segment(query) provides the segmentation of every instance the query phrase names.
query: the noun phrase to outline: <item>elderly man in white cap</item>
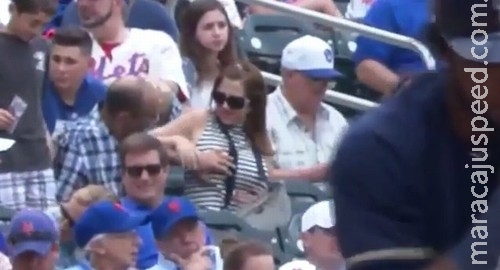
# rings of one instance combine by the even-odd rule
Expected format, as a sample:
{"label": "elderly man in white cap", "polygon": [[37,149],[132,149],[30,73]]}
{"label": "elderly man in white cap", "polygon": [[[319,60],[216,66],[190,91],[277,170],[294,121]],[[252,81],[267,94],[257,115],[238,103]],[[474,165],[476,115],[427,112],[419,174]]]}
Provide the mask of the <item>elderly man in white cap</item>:
{"label": "elderly man in white cap", "polygon": [[327,200],[316,203],[306,210],[302,216],[301,221],[301,234],[300,239],[297,244],[299,249],[303,251],[306,256],[305,260],[297,260],[291,261],[281,266],[278,270],[341,270],[345,269],[345,264],[337,243],[337,238],[335,228],[334,204],[332,200]]}
{"label": "elderly man in white cap", "polygon": [[272,93],[268,97],[267,112],[267,128],[276,152],[274,162],[277,168],[273,173],[272,178],[286,180],[290,179],[314,181],[315,182],[323,180],[327,170],[327,163],[334,153],[339,140],[347,125],[346,119],[334,108],[321,102],[327,90],[328,82],[333,81],[342,76],[334,67],[334,51],[331,45],[317,37],[306,35],[290,42],[283,50],[281,61],[281,68],[282,84]]}

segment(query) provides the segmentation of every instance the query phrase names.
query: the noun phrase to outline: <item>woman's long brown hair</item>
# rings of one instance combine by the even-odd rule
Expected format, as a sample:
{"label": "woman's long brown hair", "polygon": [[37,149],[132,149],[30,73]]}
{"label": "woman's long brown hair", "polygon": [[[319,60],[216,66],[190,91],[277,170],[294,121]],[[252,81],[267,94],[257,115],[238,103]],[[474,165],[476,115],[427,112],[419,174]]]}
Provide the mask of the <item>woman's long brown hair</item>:
{"label": "woman's long brown hair", "polygon": [[271,142],[266,129],[266,114],[267,92],[263,78],[259,69],[252,64],[246,61],[238,61],[238,62],[223,69],[215,81],[213,90],[216,90],[221,84],[223,79],[228,79],[234,81],[241,81],[245,95],[248,99],[250,108],[243,125],[246,134],[252,144],[256,146],[261,153],[266,156],[273,156],[273,151]]}
{"label": "woman's long brown hair", "polygon": [[192,61],[197,71],[202,74],[207,72],[207,68],[210,68],[209,64],[204,56],[207,51],[196,38],[196,31],[200,20],[208,11],[218,10],[223,14],[226,19],[228,30],[228,40],[226,45],[218,55],[219,64],[221,70],[227,66],[235,63],[236,59],[236,50],[234,36],[234,31],[223,5],[218,0],[197,0],[191,2],[186,8],[181,15],[180,26],[179,28],[180,32],[180,51],[182,56],[187,57]]}

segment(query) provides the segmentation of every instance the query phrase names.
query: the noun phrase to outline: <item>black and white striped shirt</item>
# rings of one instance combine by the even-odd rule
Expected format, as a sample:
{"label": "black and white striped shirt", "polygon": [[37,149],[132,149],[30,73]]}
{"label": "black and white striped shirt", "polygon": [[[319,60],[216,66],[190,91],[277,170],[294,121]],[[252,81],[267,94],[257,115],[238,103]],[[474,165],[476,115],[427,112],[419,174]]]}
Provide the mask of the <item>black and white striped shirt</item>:
{"label": "black and white striped shirt", "polygon": [[[260,179],[255,159],[250,142],[244,132],[242,126],[229,127],[229,133],[234,142],[238,157],[236,166],[235,185],[234,191],[251,191],[267,189],[267,179]],[[198,178],[195,173],[191,171],[187,171],[185,176],[186,184],[185,195],[199,208],[213,210],[219,210],[224,207],[224,202],[226,190],[225,185],[226,176],[221,174],[212,174],[209,181],[205,181]],[[205,129],[196,144],[199,151],[214,150],[221,150],[229,153],[229,143],[227,139],[220,129],[215,117],[213,115],[208,118]],[[232,199],[229,206],[229,210],[236,210],[239,205]],[[267,177],[267,168],[264,159],[262,159],[264,171]]]}

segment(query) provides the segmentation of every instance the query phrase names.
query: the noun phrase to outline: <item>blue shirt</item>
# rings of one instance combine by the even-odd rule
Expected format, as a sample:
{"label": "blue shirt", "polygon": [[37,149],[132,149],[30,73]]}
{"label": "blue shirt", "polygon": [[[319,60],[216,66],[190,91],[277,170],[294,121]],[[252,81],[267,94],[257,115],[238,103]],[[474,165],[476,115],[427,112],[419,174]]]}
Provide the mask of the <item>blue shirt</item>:
{"label": "blue shirt", "polygon": [[[489,200],[498,182],[494,173],[487,169],[483,169],[488,176],[488,182],[484,185],[471,181],[471,176],[477,169],[466,168],[466,164],[499,166],[500,154],[498,135],[487,131],[489,141],[486,146],[483,139],[475,146],[465,139],[459,138],[453,129],[445,100],[447,77],[442,72],[418,75],[411,85],[373,111],[369,112],[353,123],[340,146],[328,178],[332,183],[335,202],[337,226],[340,246],[346,258],[357,256],[358,262],[350,270],[406,270],[419,269],[434,258],[430,251],[441,255],[466,236],[471,238],[471,206],[474,198],[471,192],[472,185],[478,194],[483,194],[486,185],[489,191],[485,199]],[[395,254],[394,250],[403,251],[405,247],[427,254],[424,258],[408,256],[391,259],[378,252],[392,250],[389,254]],[[471,148],[473,147],[487,147],[489,155],[485,161],[471,161]],[[470,262],[470,244],[463,258]],[[364,256],[370,253],[381,255],[377,257]],[[476,269],[469,265],[459,269]],[[480,218],[478,211],[475,218]]]}
{"label": "blue shirt", "polygon": [[[158,261],[158,252],[152,228],[150,223],[145,225],[138,228],[137,232],[141,239],[142,243],[139,252],[137,266],[140,269],[146,269],[155,265]],[[138,204],[128,197],[123,197],[121,201],[124,207],[131,211],[134,211],[143,214],[149,214],[153,209]],[[206,245],[212,245],[213,241],[212,237],[208,230],[206,230]]]}
{"label": "blue shirt", "polygon": [[[424,30],[429,21],[429,9],[427,0],[377,0],[372,6],[363,20],[364,24],[384,30],[418,39],[422,39],[424,35]],[[371,59],[381,63],[397,74],[409,74],[426,70],[425,65],[418,54],[410,50],[401,48],[385,43],[374,40],[360,35],[357,39],[357,48],[353,56],[353,60],[357,65],[364,60]]]}
{"label": "blue shirt", "polygon": [[[137,268],[142,269],[146,269],[151,267],[155,265],[158,261],[158,252],[155,240],[151,226],[151,222],[147,224],[142,226],[137,229],[137,232],[142,242],[139,251],[137,263]],[[127,209],[131,211],[143,214],[149,214],[153,209],[138,204],[128,197],[121,198],[122,205]]]}
{"label": "blue shirt", "polygon": [[[174,41],[178,41],[178,32],[176,24],[171,15],[171,12],[169,8],[153,0],[135,0],[129,13],[126,23],[127,27],[135,28],[156,30],[164,32],[170,35]],[[81,24],[78,13],[76,3],[72,2],[66,7],[62,21],[62,26],[67,25],[79,25]]]}
{"label": "blue shirt", "polygon": [[54,131],[57,120],[72,121],[78,118],[87,116],[92,110],[96,108],[96,105],[104,99],[106,94],[107,88],[102,82],[89,75],[87,75],[84,79],[80,87],[77,91],[74,105],[67,105],[61,98],[50,79],[46,79],[44,84],[42,104],[43,115],[48,129],[51,134]]}

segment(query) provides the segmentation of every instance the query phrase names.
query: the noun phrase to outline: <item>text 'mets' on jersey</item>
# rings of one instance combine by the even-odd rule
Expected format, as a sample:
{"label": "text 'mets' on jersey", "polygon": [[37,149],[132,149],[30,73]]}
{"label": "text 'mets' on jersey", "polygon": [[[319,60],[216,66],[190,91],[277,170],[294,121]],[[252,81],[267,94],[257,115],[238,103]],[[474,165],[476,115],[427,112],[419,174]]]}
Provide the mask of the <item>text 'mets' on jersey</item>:
{"label": "text 'mets' on jersey", "polygon": [[[340,245],[350,270],[420,270],[425,265],[469,238],[475,241],[482,241],[470,230],[473,225],[472,214],[477,219],[486,218],[480,204],[490,204],[498,182],[497,170],[489,170],[490,166],[500,167],[500,149],[497,131],[487,133],[488,141],[471,142],[459,137],[453,129],[445,101],[447,77],[444,71],[417,76],[411,86],[354,122],[340,146],[328,178],[332,184],[336,207],[337,227]],[[488,255],[482,254],[475,257],[478,261],[488,260],[489,265],[495,264],[499,254],[491,251],[494,245],[488,242],[489,246],[478,246],[477,249],[489,248]],[[469,244],[463,257],[469,261],[462,264],[460,269],[490,269],[475,267],[470,259],[472,252]],[[486,158],[477,158],[475,153],[470,150],[475,147],[482,147],[489,152]],[[472,177],[481,170],[489,181],[478,181]],[[471,192],[472,187],[480,195],[487,189],[487,195],[480,199]],[[489,237],[500,234],[498,228],[490,228]],[[495,222],[493,218],[487,222],[489,226]],[[486,214],[495,214],[491,208]]]}
{"label": "text 'mets' on jersey", "polygon": [[96,77],[102,80],[108,85],[115,80],[121,77],[129,75],[139,76],[172,81],[176,83],[184,95],[189,98],[189,93],[187,89],[186,80],[182,68],[182,61],[177,45],[170,36],[161,31],[131,28],[125,41],[112,49],[110,56],[106,54],[100,45],[94,40],[92,52],[92,57],[94,61],[93,71]]}

